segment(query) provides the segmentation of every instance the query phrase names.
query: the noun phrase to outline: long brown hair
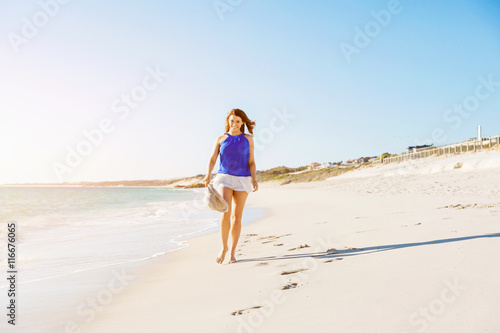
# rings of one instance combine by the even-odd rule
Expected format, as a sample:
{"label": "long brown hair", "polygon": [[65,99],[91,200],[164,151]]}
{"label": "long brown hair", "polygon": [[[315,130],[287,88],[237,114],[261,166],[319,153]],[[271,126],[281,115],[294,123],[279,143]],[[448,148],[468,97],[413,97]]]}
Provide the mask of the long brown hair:
{"label": "long brown hair", "polygon": [[239,109],[232,109],[228,114],[225,121],[225,132],[229,132],[230,127],[229,124],[229,118],[232,114],[241,118],[243,122],[242,126],[240,128],[241,132],[245,133],[245,125],[246,125],[250,134],[253,134],[253,127],[255,127],[255,121],[251,121],[247,116],[244,111],[243,111]]}

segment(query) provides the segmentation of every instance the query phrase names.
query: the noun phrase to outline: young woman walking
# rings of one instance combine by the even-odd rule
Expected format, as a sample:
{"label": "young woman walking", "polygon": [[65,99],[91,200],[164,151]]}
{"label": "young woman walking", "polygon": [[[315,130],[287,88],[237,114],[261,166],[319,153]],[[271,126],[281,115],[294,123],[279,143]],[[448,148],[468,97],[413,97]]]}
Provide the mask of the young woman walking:
{"label": "young woman walking", "polygon": [[[227,212],[221,214],[221,227],[222,249],[216,260],[219,264],[223,263],[226,254],[229,249],[228,244],[229,233],[231,235],[231,247],[229,264],[237,262],[235,255],[236,248],[241,232],[241,223],[244,206],[249,193],[254,192],[258,190],[258,184],[256,180],[256,167],[254,157],[254,143],[252,135],[255,122],[250,120],[242,110],[238,109],[233,109],[228,113],[225,123],[225,133],[217,138],[214,144],[213,151],[209,161],[206,175],[202,181],[206,186],[210,183],[212,170],[216,163],[218,156],[220,156],[220,167],[218,173],[214,179],[213,184],[228,204],[229,208]],[[245,135],[245,125],[250,133]]]}

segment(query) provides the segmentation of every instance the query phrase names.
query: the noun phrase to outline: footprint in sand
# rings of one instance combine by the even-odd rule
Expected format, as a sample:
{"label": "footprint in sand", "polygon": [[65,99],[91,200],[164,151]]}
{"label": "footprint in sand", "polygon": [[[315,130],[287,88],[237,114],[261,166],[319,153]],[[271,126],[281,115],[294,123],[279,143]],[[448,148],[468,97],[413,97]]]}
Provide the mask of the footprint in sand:
{"label": "footprint in sand", "polygon": [[450,205],[442,207],[440,207],[437,209],[448,208],[462,209],[473,208],[491,208],[499,206],[499,204],[494,204],[496,203],[490,204],[479,204],[476,203],[472,204],[462,204]]}
{"label": "footprint in sand", "polygon": [[343,260],[343,258],[335,258],[337,259],[332,259],[324,261],[324,263],[329,263],[334,261]]}
{"label": "footprint in sand", "polygon": [[[315,256],[318,257],[329,256],[333,254],[336,254],[340,252],[344,253],[352,251],[362,251],[365,249],[361,248],[345,247],[346,248],[341,250],[334,248],[332,248],[328,249],[325,253]],[[326,261],[329,262],[331,261]]]}
{"label": "footprint in sand", "polygon": [[273,235],[271,236],[266,236],[258,238],[259,240],[268,239],[274,239],[278,237],[279,236],[275,236]]}
{"label": "footprint in sand", "polygon": [[304,248],[310,247],[309,245],[305,244],[303,245],[301,245],[295,248],[290,249],[287,251],[292,251]]}
{"label": "footprint in sand", "polygon": [[264,244],[272,242],[279,238],[289,236],[292,234],[284,234],[286,235],[277,236],[273,235],[269,236],[266,236],[258,238],[258,240],[267,240],[261,243]]}
{"label": "footprint in sand", "polygon": [[339,250],[340,251],[342,251],[335,248],[331,248],[329,249],[325,252],[325,253],[317,255],[314,257],[319,257],[328,256],[333,254],[337,254]]}
{"label": "footprint in sand", "polygon": [[309,269],[305,268],[300,268],[302,269],[298,269],[289,271],[285,271],[280,274],[282,275],[287,275],[296,273],[301,272]]}
{"label": "footprint in sand", "polygon": [[298,287],[298,283],[292,283],[288,284],[282,287],[281,290],[286,290],[296,288]]}
{"label": "footprint in sand", "polygon": [[242,315],[246,313],[248,313],[253,309],[258,309],[262,307],[263,306],[257,306],[249,308],[236,311],[231,313],[231,315],[235,316]]}

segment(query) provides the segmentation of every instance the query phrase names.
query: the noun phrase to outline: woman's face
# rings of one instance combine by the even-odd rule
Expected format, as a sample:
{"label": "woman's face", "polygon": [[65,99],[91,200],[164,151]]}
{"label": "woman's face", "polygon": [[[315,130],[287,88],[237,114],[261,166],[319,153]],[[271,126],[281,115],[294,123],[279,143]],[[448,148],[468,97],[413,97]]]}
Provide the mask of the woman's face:
{"label": "woman's face", "polygon": [[234,115],[231,115],[228,120],[229,126],[231,130],[235,132],[239,131],[243,123],[242,119],[238,116]]}

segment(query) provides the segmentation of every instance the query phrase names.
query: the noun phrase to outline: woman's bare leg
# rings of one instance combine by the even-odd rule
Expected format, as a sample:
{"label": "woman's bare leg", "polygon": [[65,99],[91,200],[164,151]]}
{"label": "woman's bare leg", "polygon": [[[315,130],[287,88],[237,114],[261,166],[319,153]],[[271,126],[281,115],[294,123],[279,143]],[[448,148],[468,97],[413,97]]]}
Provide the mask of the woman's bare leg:
{"label": "woman's bare leg", "polygon": [[247,191],[233,191],[234,209],[232,214],[231,237],[231,257],[229,263],[234,263],[237,261],[235,257],[235,253],[238,241],[240,236],[241,230],[241,223],[244,206],[248,195]]}
{"label": "woman's bare leg", "polygon": [[221,232],[222,248],[220,253],[216,260],[217,263],[222,264],[223,261],[228,250],[228,238],[230,230],[231,222],[230,224],[231,210],[231,203],[233,195],[233,189],[226,187],[222,187],[222,192],[221,194],[226,202],[228,203],[229,208],[227,212],[221,214],[221,221],[220,228]]}

